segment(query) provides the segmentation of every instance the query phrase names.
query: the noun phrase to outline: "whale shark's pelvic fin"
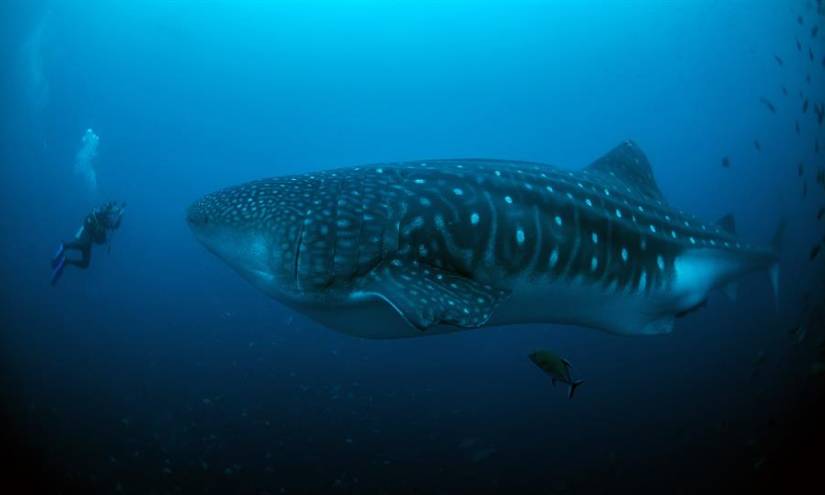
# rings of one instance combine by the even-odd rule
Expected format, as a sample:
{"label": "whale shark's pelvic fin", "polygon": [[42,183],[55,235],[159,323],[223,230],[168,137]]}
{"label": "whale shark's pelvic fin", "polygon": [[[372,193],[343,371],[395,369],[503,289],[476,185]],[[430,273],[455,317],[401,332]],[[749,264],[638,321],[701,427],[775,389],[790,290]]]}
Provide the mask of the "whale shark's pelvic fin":
{"label": "whale shark's pelvic fin", "polygon": [[461,275],[418,262],[396,258],[380,264],[358,282],[354,297],[378,297],[386,301],[409,323],[416,328],[423,331],[436,324],[445,324],[468,328],[480,327],[490,318],[497,305],[508,295],[506,291],[482,284]]}

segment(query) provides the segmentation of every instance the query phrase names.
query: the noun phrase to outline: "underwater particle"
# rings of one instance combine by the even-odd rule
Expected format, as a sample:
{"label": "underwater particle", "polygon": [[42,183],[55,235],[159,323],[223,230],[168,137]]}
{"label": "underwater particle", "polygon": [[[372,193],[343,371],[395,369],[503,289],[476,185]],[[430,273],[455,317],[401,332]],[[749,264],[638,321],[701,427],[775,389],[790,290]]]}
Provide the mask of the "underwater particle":
{"label": "underwater particle", "polygon": [[783,85],[782,87],[781,85],[781,90],[784,96],[788,96],[789,93],[788,92],[787,88]]}
{"label": "underwater particle", "polygon": [[810,261],[811,261],[815,260],[818,255],[819,254],[821,249],[821,244],[817,244],[812,247],[809,257]]}
{"label": "underwater particle", "polygon": [[761,145],[759,141],[755,139],[753,142],[754,147],[756,150],[757,151],[761,151]]}
{"label": "underwater particle", "polygon": [[800,129],[799,121],[797,119],[795,122],[795,133],[798,135],[800,135],[801,132]]}
{"label": "underwater particle", "polygon": [[730,168],[730,158],[727,156],[726,156],[722,158],[722,162],[721,163],[723,168]]}
{"label": "underwater particle", "polygon": [[798,176],[801,177],[804,175],[804,164],[803,162],[799,162],[798,167]]}
{"label": "underwater particle", "polygon": [[817,25],[814,25],[811,30],[811,34],[810,32],[812,38],[816,38],[818,34],[819,28]]}
{"label": "underwater particle", "polygon": [[754,470],[758,470],[762,468],[762,467],[766,461],[766,457],[762,456],[755,461],[753,465]]}
{"label": "underwater particle", "polygon": [[482,462],[492,456],[497,450],[497,449],[490,447],[486,448],[480,449],[473,451],[470,457],[471,462],[476,463]]}
{"label": "underwater particle", "polygon": [[796,45],[798,52],[800,52],[802,51],[802,47],[801,43],[797,38],[796,40]]}
{"label": "underwater particle", "polygon": [[817,378],[825,376],[825,362],[819,361],[815,361],[811,366],[808,374],[812,377]]}
{"label": "underwater particle", "polygon": [[806,113],[809,107],[809,99],[806,97],[803,101],[802,108],[802,112],[805,113]]}
{"label": "underwater particle", "polygon": [[817,221],[821,220],[825,214],[825,207],[821,207],[818,211],[816,217]]}

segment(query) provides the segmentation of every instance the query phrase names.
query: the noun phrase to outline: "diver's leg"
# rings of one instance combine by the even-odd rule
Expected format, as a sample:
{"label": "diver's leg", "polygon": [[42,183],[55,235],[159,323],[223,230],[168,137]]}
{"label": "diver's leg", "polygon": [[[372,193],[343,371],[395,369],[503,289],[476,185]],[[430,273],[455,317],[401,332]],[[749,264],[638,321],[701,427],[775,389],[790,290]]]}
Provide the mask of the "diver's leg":
{"label": "diver's leg", "polygon": [[73,248],[81,250],[81,259],[77,260],[67,259],[66,258],[65,263],[75,266],[81,269],[85,269],[89,266],[91,257],[91,245],[87,243]]}
{"label": "diver's leg", "polygon": [[70,241],[63,242],[64,249],[71,249],[81,251],[90,243],[84,239],[80,238],[77,238]]}

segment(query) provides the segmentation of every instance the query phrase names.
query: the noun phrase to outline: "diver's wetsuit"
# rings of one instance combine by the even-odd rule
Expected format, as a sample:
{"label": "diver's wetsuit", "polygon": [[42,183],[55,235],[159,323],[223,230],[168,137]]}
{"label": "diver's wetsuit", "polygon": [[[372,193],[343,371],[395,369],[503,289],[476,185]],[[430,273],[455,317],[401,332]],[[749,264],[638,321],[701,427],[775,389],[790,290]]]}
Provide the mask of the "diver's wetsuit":
{"label": "diver's wetsuit", "polygon": [[[53,286],[59,279],[66,264],[72,265],[84,270],[89,266],[91,258],[91,249],[93,244],[101,245],[105,243],[110,230],[116,230],[120,225],[124,206],[118,206],[110,202],[88,214],[84,220],[83,224],[73,239],[62,243],[52,262],[53,267],[52,280]],[[70,259],[65,256],[65,250],[77,250],[81,255],[81,259]]]}

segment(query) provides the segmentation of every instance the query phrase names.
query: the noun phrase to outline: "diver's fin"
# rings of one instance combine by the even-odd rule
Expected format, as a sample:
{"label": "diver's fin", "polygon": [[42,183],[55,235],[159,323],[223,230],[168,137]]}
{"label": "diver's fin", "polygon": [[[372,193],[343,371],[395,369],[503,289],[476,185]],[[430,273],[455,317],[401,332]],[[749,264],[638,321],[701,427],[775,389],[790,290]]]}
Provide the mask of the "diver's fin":
{"label": "diver's fin", "polygon": [[584,382],[583,380],[576,380],[570,384],[568,396],[569,399],[572,399],[575,392],[576,388]]}
{"label": "diver's fin", "polygon": [[476,328],[486,323],[501,300],[508,295],[506,291],[482,284],[461,275],[424,264],[414,260],[404,260],[396,258],[382,263],[370,272],[357,283],[354,297],[377,297],[386,301],[409,323],[416,328],[423,331],[432,326],[439,324],[445,324],[468,328]]}
{"label": "diver's fin", "polygon": [[730,234],[736,234],[735,221],[733,214],[729,213],[724,216],[715,222],[715,225],[719,226],[721,229]]}
{"label": "diver's fin", "polygon": [[570,362],[566,359],[564,358],[560,358],[560,359],[568,368],[572,368],[572,366]]}
{"label": "diver's fin", "polygon": [[736,301],[738,296],[738,283],[734,282],[731,282],[724,286],[724,291],[727,297],[732,301]]}
{"label": "diver's fin", "polygon": [[65,253],[65,245],[61,242],[58,247],[51,261],[51,267],[54,269],[59,264]]}
{"label": "diver's fin", "polygon": [[51,275],[51,283],[50,281],[51,286],[55,286],[58,281],[62,275],[65,267],[65,256],[61,256],[58,263],[54,268]]}

